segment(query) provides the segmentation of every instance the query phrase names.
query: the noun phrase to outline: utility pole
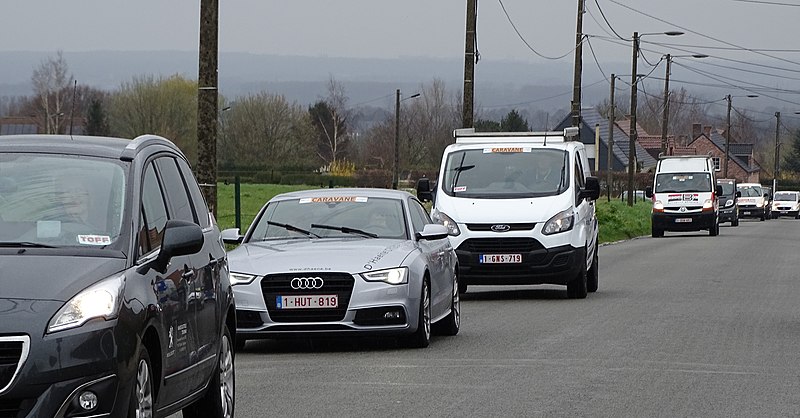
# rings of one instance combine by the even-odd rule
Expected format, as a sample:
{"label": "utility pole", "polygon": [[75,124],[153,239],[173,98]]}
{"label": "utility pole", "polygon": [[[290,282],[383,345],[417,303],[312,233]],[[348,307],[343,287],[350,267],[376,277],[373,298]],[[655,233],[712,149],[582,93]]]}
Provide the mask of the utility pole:
{"label": "utility pole", "polygon": [[202,187],[203,193],[210,210],[215,216],[217,212],[217,186],[216,147],[218,102],[218,18],[219,0],[201,0],[199,50],[198,103],[198,123],[197,130],[198,152],[197,175]]}
{"label": "utility pole", "polygon": [[401,92],[400,89],[396,89],[395,122],[394,153],[393,176],[392,185],[392,189],[397,189],[399,181],[399,135],[400,113],[400,96]]}
{"label": "utility pole", "polygon": [[585,0],[578,0],[577,28],[576,31],[576,44],[574,64],[574,80],[572,106],[572,127],[580,127],[581,99],[582,67],[582,41],[583,37],[582,28],[582,24],[585,5]]}
{"label": "utility pole", "polygon": [[775,158],[773,178],[773,182],[772,193],[774,194],[777,190],[777,180],[779,172],[779,142],[780,120],[781,112],[775,112],[776,120],[776,125],[775,148]]}
{"label": "utility pole", "polygon": [[634,172],[636,164],[635,143],[637,138],[636,123],[637,99],[637,64],[639,45],[639,36],[638,32],[633,32],[633,50],[631,80],[631,115],[629,135],[628,170],[628,179],[627,190],[628,188],[627,202],[628,206],[633,206],[634,184]]}
{"label": "utility pole", "polygon": [[465,43],[464,91],[462,117],[462,128],[473,128],[473,123],[474,78],[476,25],[477,13],[477,0],[467,0]]}
{"label": "utility pole", "polygon": [[728,162],[729,158],[730,139],[731,123],[731,119],[732,99],[730,94],[726,95],[727,105],[727,127],[726,132],[725,151],[725,155],[723,175],[724,178],[728,178]]}
{"label": "utility pole", "polygon": [[607,176],[608,200],[610,203],[612,186],[613,155],[614,133],[615,109],[615,80],[616,76],[612,72],[611,77],[610,102],[610,106],[608,118],[609,122],[608,130],[607,153]]}
{"label": "utility pole", "polygon": [[661,154],[666,156],[667,150],[668,119],[669,111],[669,80],[671,68],[671,55],[666,53],[666,72],[665,77],[664,100],[664,106],[662,123],[661,144]]}

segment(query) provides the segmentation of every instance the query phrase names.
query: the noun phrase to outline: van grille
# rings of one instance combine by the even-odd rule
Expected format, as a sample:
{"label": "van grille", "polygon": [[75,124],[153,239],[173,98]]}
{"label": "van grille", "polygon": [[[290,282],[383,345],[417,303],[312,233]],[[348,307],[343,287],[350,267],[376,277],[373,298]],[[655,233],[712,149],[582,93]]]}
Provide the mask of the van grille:
{"label": "van grille", "polygon": [[[468,223],[466,225],[469,230],[474,231],[484,231],[499,232],[522,231],[528,231],[534,229],[536,223],[513,223],[505,224],[501,223],[483,224],[472,224]],[[509,229],[502,231],[495,231],[491,228],[496,225],[507,225]]]}
{"label": "van grille", "polygon": [[541,243],[532,238],[471,238],[464,241],[457,249],[461,251],[468,251],[474,253],[484,254],[505,253],[525,253],[537,250],[544,249]]}

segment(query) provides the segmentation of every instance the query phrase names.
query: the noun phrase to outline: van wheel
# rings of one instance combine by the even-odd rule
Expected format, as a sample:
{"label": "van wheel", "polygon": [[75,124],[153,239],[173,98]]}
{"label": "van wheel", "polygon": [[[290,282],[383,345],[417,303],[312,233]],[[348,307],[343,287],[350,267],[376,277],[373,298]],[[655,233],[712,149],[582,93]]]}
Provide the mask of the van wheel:
{"label": "van wheel", "polygon": [[235,384],[234,361],[234,352],[230,333],[227,327],[223,325],[223,333],[220,343],[220,348],[216,368],[208,386],[202,398],[183,409],[182,413],[185,418],[194,417],[208,417],[233,418],[235,405]]}
{"label": "van wheel", "polygon": [[665,236],[664,235],[664,231],[661,229],[654,227],[652,227],[651,234],[653,238],[657,238]]}
{"label": "van wheel", "polygon": [[598,250],[596,247],[594,254],[592,263],[592,267],[588,270],[587,277],[587,292],[596,292],[598,289],[599,272],[598,257]]}
{"label": "van wheel", "polygon": [[719,224],[717,221],[713,226],[709,228],[709,235],[712,236],[718,236],[719,234]]}
{"label": "van wheel", "polygon": [[587,284],[587,270],[586,261],[581,261],[581,267],[576,277],[571,281],[567,283],[567,297],[571,299],[583,299],[587,297],[587,291],[588,293]]}
{"label": "van wheel", "polygon": [[152,370],[150,358],[146,348],[142,347],[137,363],[136,375],[134,379],[133,390],[130,399],[128,413],[128,418],[150,417],[154,417],[154,392]]}
{"label": "van wheel", "polygon": [[765,221],[766,219],[766,215],[764,214],[762,214],[760,218],[760,221]]}
{"label": "van wheel", "polygon": [[739,225],[739,220],[737,216],[731,223],[732,226],[734,227],[738,227]]}

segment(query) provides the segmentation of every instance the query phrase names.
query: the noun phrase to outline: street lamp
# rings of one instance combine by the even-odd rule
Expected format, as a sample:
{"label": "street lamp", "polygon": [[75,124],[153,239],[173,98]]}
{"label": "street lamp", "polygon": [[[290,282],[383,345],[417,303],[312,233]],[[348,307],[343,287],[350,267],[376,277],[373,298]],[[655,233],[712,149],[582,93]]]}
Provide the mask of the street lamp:
{"label": "street lamp", "polygon": [[723,174],[723,178],[728,178],[728,171],[729,149],[730,142],[731,120],[732,97],[740,97],[755,98],[760,96],[753,94],[742,96],[731,96],[729,93],[725,98],[727,101],[727,127],[726,132],[725,153],[725,157]]}
{"label": "street lamp", "polygon": [[666,156],[667,148],[667,135],[669,111],[669,79],[671,71],[671,67],[672,59],[682,57],[703,58],[707,58],[709,55],[701,54],[682,55],[674,56],[666,53],[666,63],[665,84],[664,95],[663,118],[662,123],[661,146],[661,154]]}
{"label": "street lamp", "polygon": [[633,202],[634,172],[636,164],[635,159],[635,143],[637,138],[636,125],[637,91],[637,62],[639,51],[639,40],[641,36],[650,35],[659,35],[676,36],[683,35],[683,32],[673,31],[666,31],[668,32],[650,33],[639,34],[638,32],[633,32],[633,50],[631,80],[631,118],[629,144],[628,163],[628,183],[627,187],[628,193],[628,198],[627,200],[628,206],[633,206]]}
{"label": "street lamp", "polygon": [[414,94],[404,99],[400,100],[401,94],[400,89],[396,89],[396,96],[395,119],[394,157],[392,188],[393,189],[397,190],[399,181],[399,135],[400,113],[400,103],[403,101],[415,98],[420,96],[420,93]]}

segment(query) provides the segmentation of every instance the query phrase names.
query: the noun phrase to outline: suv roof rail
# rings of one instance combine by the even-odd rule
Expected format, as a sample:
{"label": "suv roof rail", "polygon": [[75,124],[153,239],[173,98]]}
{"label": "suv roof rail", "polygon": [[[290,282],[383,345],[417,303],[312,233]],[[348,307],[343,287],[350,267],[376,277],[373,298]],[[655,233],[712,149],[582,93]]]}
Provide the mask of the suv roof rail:
{"label": "suv roof rail", "polygon": [[171,141],[161,136],[152,134],[144,134],[136,137],[127,145],[120,156],[120,159],[124,161],[132,161],[137,152],[146,146],[158,144],[168,146],[183,155],[182,151]]}

